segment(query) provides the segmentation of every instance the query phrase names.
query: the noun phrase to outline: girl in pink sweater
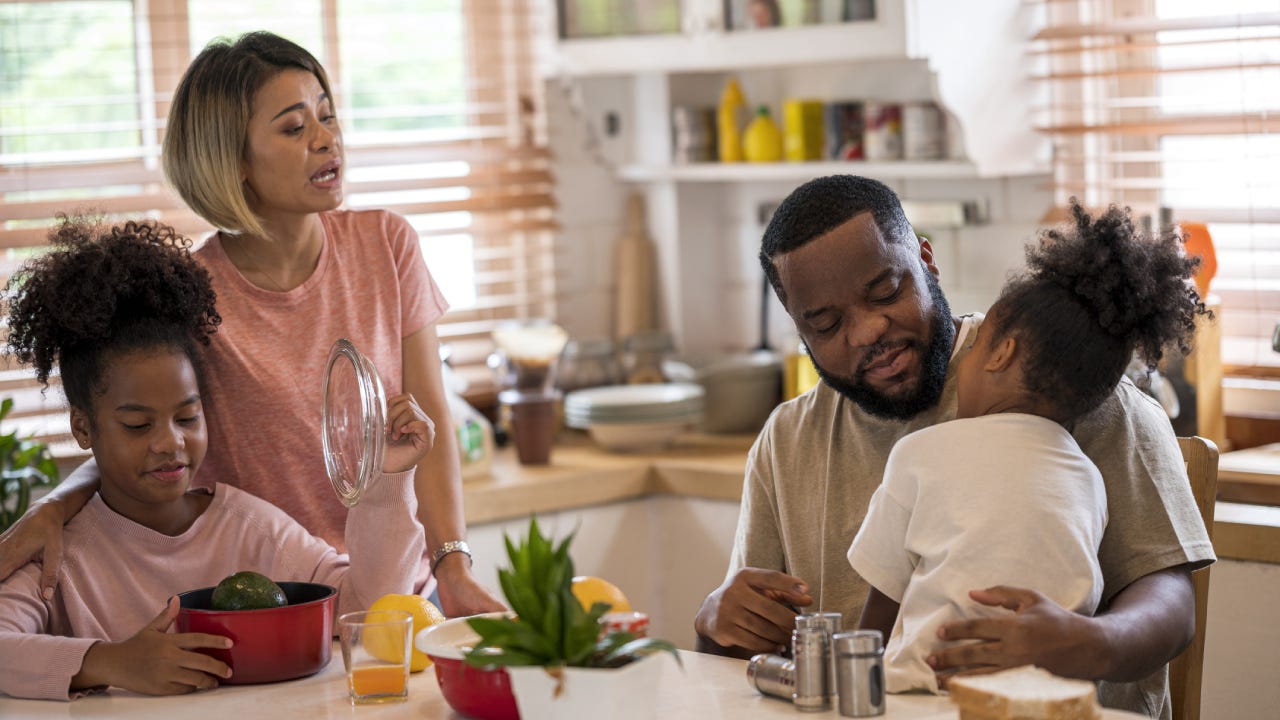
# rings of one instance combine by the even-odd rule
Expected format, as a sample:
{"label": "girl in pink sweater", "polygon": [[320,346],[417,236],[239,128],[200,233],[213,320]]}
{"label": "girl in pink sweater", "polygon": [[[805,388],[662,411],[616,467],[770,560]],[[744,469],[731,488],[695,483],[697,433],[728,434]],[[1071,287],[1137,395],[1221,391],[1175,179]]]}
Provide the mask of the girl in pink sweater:
{"label": "girl in pink sweater", "polygon": [[197,650],[231,646],[222,636],[168,632],[177,614],[177,593],[213,585],[236,571],[253,570],[278,581],[309,581],[336,586],[339,612],[365,608],[384,593],[410,593],[424,542],[412,486],[412,469],[434,442],[434,427],[411,395],[398,395],[387,404],[394,439],[409,436],[414,452],[375,484],[348,516],[344,536],[350,554],[340,554],[271,504],[220,482],[208,490],[190,490],[208,445],[201,391],[201,351],[220,322],[208,273],[187,253],[191,242],[164,225],[130,222],[102,233],[82,221],[65,221],[52,234],[53,251],[27,264],[11,289],[9,346],[19,360],[33,365],[42,384],[57,367],[70,408],[72,434],[80,445],[92,451],[101,475],[101,486],[89,504],[66,525],[57,590],[42,595],[39,564],[31,563],[0,584],[0,692],[19,697],[69,699],[87,690],[114,686],[149,694],[178,694],[216,686],[230,668]]}

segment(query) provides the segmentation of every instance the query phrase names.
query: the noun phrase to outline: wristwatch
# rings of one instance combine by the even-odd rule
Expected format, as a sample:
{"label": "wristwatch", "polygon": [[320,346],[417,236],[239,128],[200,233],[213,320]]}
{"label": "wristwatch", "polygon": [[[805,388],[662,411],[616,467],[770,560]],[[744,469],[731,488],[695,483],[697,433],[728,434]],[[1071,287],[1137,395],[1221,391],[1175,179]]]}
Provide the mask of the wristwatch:
{"label": "wristwatch", "polygon": [[431,569],[433,576],[440,561],[446,556],[455,552],[465,554],[468,558],[469,563],[473,562],[471,550],[468,544],[465,540],[452,540],[442,543],[433,553],[431,559]]}

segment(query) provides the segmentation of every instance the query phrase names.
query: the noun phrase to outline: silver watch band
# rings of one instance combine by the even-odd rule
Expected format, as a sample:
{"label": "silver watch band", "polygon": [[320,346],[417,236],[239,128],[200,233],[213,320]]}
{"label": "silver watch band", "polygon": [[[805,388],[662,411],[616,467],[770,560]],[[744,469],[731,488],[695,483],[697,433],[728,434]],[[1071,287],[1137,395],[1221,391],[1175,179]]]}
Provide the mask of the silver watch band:
{"label": "silver watch band", "polygon": [[469,562],[473,562],[471,550],[469,544],[464,540],[452,540],[442,543],[433,553],[431,559],[431,572],[434,573],[440,561],[446,556],[452,553],[462,553],[466,555]]}

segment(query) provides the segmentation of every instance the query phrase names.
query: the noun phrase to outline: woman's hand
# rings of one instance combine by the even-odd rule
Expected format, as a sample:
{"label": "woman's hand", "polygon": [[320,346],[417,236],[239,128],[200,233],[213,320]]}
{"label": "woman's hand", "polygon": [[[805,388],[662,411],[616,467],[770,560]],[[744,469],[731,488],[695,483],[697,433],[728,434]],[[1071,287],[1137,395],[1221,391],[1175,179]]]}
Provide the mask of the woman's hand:
{"label": "woman's hand", "polygon": [[383,459],[383,473],[400,473],[414,468],[422,458],[428,454],[435,442],[435,426],[433,422],[421,408],[413,396],[406,393],[389,399],[387,409],[387,442]]}
{"label": "woman's hand", "polygon": [[52,599],[62,558],[62,534],[66,516],[62,502],[51,498],[34,505],[0,536],[0,581],[8,578],[11,574],[32,561],[43,560],[40,583],[42,595],[47,601]]}
{"label": "woman's hand", "polygon": [[173,695],[217,687],[219,678],[231,677],[231,670],[224,662],[195,651],[200,648],[231,648],[232,640],[222,636],[199,633],[172,634],[168,632],[178,614],[179,600],[174,596],[163,611],[136,635],[118,643],[100,642],[92,646],[86,654],[80,672],[73,678],[71,688],[76,689],[100,686],[112,686],[150,695]]}
{"label": "woman's hand", "polygon": [[6,579],[13,573],[33,560],[41,560],[43,564],[40,585],[43,597],[47,600],[52,600],[57,583],[62,557],[62,538],[63,526],[82,509],[96,493],[100,484],[96,461],[90,459],[77,468],[43,498],[32,505],[22,517],[0,536],[0,582]]}
{"label": "woman's hand", "polygon": [[490,591],[478,582],[471,571],[469,558],[464,553],[451,553],[440,560],[436,568],[435,575],[438,582],[437,592],[440,600],[442,612],[449,618],[468,616],[483,613],[504,611],[508,609]]}

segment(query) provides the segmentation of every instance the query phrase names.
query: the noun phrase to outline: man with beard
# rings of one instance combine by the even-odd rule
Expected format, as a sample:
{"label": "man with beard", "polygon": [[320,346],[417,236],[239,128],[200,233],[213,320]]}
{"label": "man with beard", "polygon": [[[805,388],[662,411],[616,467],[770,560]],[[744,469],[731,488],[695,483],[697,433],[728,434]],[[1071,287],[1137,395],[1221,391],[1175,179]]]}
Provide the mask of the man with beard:
{"label": "man with beard", "polygon": [[[846,628],[856,623],[869,587],[845,559],[894,444],[909,432],[955,418],[954,363],[972,346],[982,316],[953,317],[939,286],[931,246],[913,232],[894,193],[881,183],[852,175],[816,179],[795,190],[777,210],[762,239],[761,262],[779,298],[793,319],[823,382],[775,411],[750,452],[736,536],[726,581],[706,598],[695,619],[699,650],[742,656],[786,647],[797,609],[842,613]],[[1187,483],[1175,436],[1161,408],[1125,379],[1108,400],[1078,421],[1072,435],[1103,475],[1111,518],[1097,553],[1104,577],[1103,604],[1092,619],[1062,609],[1031,588],[974,588],[973,599],[1012,611],[1003,618],[961,621],[943,627],[939,641],[971,640],[939,650],[929,660],[942,682],[955,671],[1034,664],[1064,676],[1100,680],[1101,703],[1156,717],[1170,716],[1165,666],[1194,635],[1194,598],[1188,564],[1211,556],[1211,547]]]}

